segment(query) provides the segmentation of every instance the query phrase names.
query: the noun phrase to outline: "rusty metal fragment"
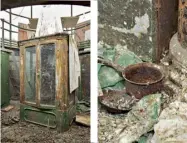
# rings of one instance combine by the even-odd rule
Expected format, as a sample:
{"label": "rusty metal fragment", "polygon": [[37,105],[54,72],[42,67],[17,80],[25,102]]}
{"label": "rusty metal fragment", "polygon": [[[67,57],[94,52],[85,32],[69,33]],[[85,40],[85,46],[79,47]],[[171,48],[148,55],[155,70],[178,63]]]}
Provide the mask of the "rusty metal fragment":
{"label": "rusty metal fragment", "polygon": [[187,0],[179,0],[179,11],[178,26],[178,37],[180,42],[183,43],[187,43]]}

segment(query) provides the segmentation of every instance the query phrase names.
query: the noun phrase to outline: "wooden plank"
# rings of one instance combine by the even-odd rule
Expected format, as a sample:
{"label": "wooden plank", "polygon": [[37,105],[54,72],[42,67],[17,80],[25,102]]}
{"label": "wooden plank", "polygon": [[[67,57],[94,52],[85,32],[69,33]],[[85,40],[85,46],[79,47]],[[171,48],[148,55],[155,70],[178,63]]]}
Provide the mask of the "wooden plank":
{"label": "wooden plank", "polygon": [[13,105],[9,105],[6,107],[1,109],[1,111],[6,112],[7,112],[14,108],[14,106]]}
{"label": "wooden plank", "polygon": [[81,115],[76,115],[76,122],[86,126],[90,126],[90,115],[84,114],[79,114]]}

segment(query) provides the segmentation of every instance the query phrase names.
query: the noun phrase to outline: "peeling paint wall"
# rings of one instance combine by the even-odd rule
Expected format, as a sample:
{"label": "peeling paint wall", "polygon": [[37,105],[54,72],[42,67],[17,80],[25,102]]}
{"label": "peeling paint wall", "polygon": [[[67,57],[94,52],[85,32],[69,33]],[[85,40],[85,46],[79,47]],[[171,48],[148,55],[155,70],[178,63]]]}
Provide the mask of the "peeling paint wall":
{"label": "peeling paint wall", "polygon": [[[142,60],[149,61],[155,60],[157,56],[159,59],[161,54],[164,50],[169,48],[169,41],[170,35],[173,35],[173,29],[177,29],[176,27],[177,19],[174,15],[174,9],[175,11],[174,5],[176,5],[175,0],[157,0],[161,1],[162,7],[159,9],[161,18],[159,22],[163,22],[158,26],[158,20],[157,1],[155,0],[125,0],[127,1],[121,0],[100,0],[98,1],[99,17],[99,41],[107,44],[108,45],[113,46],[120,45],[126,47],[133,52],[139,56]],[[167,35],[163,39],[168,42],[162,42],[163,35]],[[157,37],[160,32],[161,40]],[[166,30],[163,30],[163,26],[166,27]],[[158,27],[162,30],[158,32]],[[173,22],[174,18],[176,19],[176,22]],[[171,26],[175,25],[174,28]],[[177,14],[177,10],[175,13]]]}
{"label": "peeling paint wall", "polygon": [[126,2],[123,1],[125,0],[117,0],[119,1],[111,0],[100,0],[99,2],[98,0],[99,16],[99,41],[102,41],[107,44],[112,46],[119,45],[119,44],[126,47],[134,52],[138,55],[145,60],[150,60],[152,59],[153,51],[153,35],[152,33],[155,28],[153,22],[152,24],[153,19],[152,4],[152,0],[126,0]]}

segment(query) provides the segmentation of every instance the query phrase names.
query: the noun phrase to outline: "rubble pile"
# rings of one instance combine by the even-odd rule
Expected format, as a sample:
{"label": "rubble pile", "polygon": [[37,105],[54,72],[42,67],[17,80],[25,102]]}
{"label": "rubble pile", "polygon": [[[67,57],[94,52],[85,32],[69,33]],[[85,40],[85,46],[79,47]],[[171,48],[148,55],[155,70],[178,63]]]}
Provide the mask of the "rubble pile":
{"label": "rubble pile", "polygon": [[130,97],[131,96],[125,95],[121,95],[115,94],[117,95],[107,96],[107,98],[104,98],[106,99],[101,101],[102,103],[103,104],[109,107],[121,110],[127,110],[131,109],[131,108],[136,101],[135,99]]}
{"label": "rubble pile", "polygon": [[[170,62],[171,58],[165,57],[158,66],[160,67],[165,76],[164,83],[164,90],[157,94],[148,95],[144,97],[134,104],[130,104],[132,109],[127,113],[123,114],[109,114],[105,109],[99,110],[99,142],[102,143],[108,142],[113,143],[133,143],[131,142],[146,143],[178,142],[187,143],[187,70],[176,62]],[[125,90],[125,82],[120,73],[113,68],[106,65],[101,64],[98,71],[99,79],[100,91],[108,89],[117,90]],[[125,68],[127,65],[134,64],[138,62],[142,62],[136,56],[132,56],[133,54],[123,47],[118,46],[111,49],[111,47],[107,47],[104,52],[104,58],[110,60],[115,63]],[[114,107],[118,109],[123,109],[124,101],[123,103],[123,98],[116,97],[116,99],[112,99],[105,102],[106,106]],[[110,50],[110,53],[105,51]]]}

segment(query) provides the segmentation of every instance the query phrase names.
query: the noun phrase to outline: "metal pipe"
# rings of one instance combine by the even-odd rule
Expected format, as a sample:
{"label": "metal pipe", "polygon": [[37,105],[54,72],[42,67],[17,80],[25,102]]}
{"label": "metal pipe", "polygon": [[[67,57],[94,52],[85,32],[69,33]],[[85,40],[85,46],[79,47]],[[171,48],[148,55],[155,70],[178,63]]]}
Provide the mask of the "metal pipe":
{"label": "metal pipe", "polygon": [[81,26],[73,29],[67,30],[69,29],[63,31],[66,31],[77,30],[85,27],[90,25],[91,24],[87,24],[83,26]]}
{"label": "metal pipe", "polygon": [[76,15],[76,17],[77,17],[90,13],[90,11],[88,11],[82,14]]}
{"label": "metal pipe", "polygon": [[[73,17],[73,5],[71,5],[71,17]],[[71,27],[71,29],[71,35],[73,32]]]}
{"label": "metal pipe", "polygon": [[4,20],[5,23],[10,24],[15,27],[19,28],[23,30],[36,32],[36,30],[23,28],[10,23]]}
{"label": "metal pipe", "polygon": [[[11,31],[8,29],[4,28],[4,30],[9,32]],[[13,31],[13,30],[10,32],[14,33],[19,33],[17,31]],[[1,27],[0,27],[1,30],[3,28]]]}
{"label": "metal pipe", "polygon": [[1,19],[2,23],[2,49],[4,49],[4,19]]}
{"label": "metal pipe", "polygon": [[[30,19],[31,18],[27,17],[13,13],[11,11],[11,14],[16,16],[21,17],[26,19]],[[10,15],[10,12],[5,10],[5,12],[9,13]]]}
{"label": "metal pipe", "polygon": [[33,7],[31,5],[31,20],[33,17]]}
{"label": "metal pipe", "polygon": [[[11,9],[8,11],[10,11],[9,16],[9,20],[11,24],[9,25],[10,29],[9,27],[10,31],[9,32],[10,46],[11,44],[12,36],[12,31],[11,33],[12,29],[12,25],[11,27],[12,22],[12,18]],[[10,47],[10,48],[11,48],[12,47]]]}

